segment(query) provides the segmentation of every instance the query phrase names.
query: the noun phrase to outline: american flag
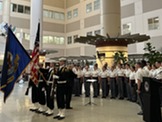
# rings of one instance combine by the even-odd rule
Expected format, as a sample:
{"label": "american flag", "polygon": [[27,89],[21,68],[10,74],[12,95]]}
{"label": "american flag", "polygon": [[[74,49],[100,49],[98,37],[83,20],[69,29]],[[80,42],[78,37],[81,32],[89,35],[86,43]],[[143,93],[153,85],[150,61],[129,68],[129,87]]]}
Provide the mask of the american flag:
{"label": "american flag", "polygon": [[36,37],[34,45],[34,48],[32,54],[31,70],[31,79],[34,83],[35,84],[37,85],[38,83],[38,67],[37,69],[39,62],[39,44],[40,40],[39,42],[40,30],[40,24],[39,22],[38,27]]}

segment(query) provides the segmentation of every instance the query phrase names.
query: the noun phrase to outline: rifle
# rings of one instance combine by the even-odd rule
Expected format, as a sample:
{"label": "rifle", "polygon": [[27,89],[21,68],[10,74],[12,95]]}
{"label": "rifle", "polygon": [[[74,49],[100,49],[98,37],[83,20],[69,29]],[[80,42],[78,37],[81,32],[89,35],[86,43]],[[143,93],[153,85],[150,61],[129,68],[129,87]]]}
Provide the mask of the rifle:
{"label": "rifle", "polygon": [[55,80],[54,78],[51,88],[50,97],[53,98],[54,98],[55,90]]}

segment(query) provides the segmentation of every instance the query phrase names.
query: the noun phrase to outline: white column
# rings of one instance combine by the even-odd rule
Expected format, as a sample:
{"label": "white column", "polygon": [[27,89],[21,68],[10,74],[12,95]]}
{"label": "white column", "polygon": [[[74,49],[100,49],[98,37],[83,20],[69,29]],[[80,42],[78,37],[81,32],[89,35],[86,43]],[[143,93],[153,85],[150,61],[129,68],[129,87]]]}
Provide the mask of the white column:
{"label": "white column", "polygon": [[43,0],[31,0],[31,8],[30,23],[30,49],[32,49],[33,51],[34,45],[34,44],[36,36],[38,25],[39,21],[40,23],[40,49],[42,49],[42,35],[43,35],[42,31],[43,15]]}
{"label": "white column", "polygon": [[106,36],[107,32],[110,36],[110,37],[114,37],[119,33],[121,32],[120,27],[120,22],[121,24],[120,19],[120,0],[101,0],[101,34],[105,36]]}
{"label": "white column", "polygon": [[2,6],[3,4],[2,15],[2,21],[7,23],[10,24],[10,5],[11,7],[10,3],[11,5],[11,0],[5,0],[1,1],[3,2]]}

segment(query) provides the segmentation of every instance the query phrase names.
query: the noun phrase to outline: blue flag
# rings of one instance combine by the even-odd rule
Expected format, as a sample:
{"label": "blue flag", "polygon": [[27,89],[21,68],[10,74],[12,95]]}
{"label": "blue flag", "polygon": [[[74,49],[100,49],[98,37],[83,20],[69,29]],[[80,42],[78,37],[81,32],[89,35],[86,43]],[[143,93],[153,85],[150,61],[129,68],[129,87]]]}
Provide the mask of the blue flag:
{"label": "blue flag", "polygon": [[3,93],[4,91],[4,103],[12,91],[14,87],[15,83],[21,74],[25,69],[29,63],[31,59],[27,52],[26,51],[16,37],[13,33],[9,27],[8,30],[8,34],[6,42],[6,46],[4,58],[4,61],[2,69],[2,75],[0,84],[0,88]]}

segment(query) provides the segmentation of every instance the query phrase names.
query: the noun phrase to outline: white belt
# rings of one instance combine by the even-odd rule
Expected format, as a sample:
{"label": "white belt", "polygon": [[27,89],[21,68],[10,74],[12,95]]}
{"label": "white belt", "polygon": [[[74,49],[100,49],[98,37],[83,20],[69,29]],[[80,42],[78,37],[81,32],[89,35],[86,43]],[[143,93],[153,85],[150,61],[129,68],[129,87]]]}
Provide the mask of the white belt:
{"label": "white belt", "polygon": [[39,82],[43,82],[43,80],[39,80]]}
{"label": "white belt", "polygon": [[49,83],[50,84],[54,82],[52,81],[47,81],[47,83]]}
{"label": "white belt", "polygon": [[57,81],[58,84],[63,84],[67,82],[68,81]]}

